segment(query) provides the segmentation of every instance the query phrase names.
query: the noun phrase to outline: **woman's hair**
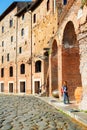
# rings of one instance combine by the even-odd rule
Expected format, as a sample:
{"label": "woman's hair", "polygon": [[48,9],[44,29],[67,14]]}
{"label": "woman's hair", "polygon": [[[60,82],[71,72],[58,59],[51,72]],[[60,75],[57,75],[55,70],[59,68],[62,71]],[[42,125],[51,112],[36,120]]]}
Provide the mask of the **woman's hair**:
{"label": "woman's hair", "polygon": [[65,82],[62,84],[67,85],[67,81],[63,81]]}

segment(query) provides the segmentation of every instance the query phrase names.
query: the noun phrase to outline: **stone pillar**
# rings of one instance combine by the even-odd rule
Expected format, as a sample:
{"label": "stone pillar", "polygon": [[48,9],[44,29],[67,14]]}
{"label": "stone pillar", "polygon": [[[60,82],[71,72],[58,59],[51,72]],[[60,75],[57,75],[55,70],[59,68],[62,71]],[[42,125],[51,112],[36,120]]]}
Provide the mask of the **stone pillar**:
{"label": "stone pillar", "polygon": [[49,96],[53,95],[52,94],[52,85],[51,72],[51,54],[49,57]]}
{"label": "stone pillar", "polygon": [[59,94],[60,100],[62,95],[61,94],[62,81],[62,45],[59,45],[58,48],[58,84],[59,90]]}
{"label": "stone pillar", "polygon": [[87,22],[86,24],[81,26],[81,31],[79,35],[79,43],[80,51],[79,49],[80,55],[80,70],[82,82],[83,91],[82,95],[82,99],[79,107],[81,108],[79,109],[86,110],[87,110],[87,31],[86,33],[87,29],[87,28],[84,27],[87,25]]}

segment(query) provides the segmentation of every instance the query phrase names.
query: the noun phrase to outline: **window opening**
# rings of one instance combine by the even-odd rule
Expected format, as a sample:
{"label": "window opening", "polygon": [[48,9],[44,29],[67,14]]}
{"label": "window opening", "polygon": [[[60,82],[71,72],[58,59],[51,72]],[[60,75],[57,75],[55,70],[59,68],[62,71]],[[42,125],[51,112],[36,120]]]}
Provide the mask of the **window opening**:
{"label": "window opening", "polygon": [[49,11],[50,7],[50,0],[48,0],[47,3],[47,11]]}
{"label": "window opening", "polygon": [[4,77],[4,68],[1,68],[1,77]]}
{"label": "window opening", "polygon": [[20,68],[20,72],[21,74],[25,74],[25,64],[21,64]]}
{"label": "window opening", "polygon": [[21,32],[21,36],[25,35],[24,34],[24,28],[22,28]]}
{"label": "window opening", "polygon": [[7,55],[7,61],[9,61],[9,52]]}
{"label": "window opening", "polygon": [[33,17],[33,23],[36,23],[36,14],[34,14]]}
{"label": "window opening", "polygon": [[12,65],[9,69],[9,76],[12,77],[13,75],[13,69]]}
{"label": "window opening", "polygon": [[2,56],[2,63],[4,63],[4,56]]}
{"label": "window opening", "polygon": [[9,23],[10,29],[13,25],[13,19],[11,19]]}
{"label": "window opening", "polygon": [[2,33],[4,33],[4,26],[2,26]]}
{"label": "window opening", "polygon": [[41,61],[37,61],[35,64],[35,72],[41,72]]}

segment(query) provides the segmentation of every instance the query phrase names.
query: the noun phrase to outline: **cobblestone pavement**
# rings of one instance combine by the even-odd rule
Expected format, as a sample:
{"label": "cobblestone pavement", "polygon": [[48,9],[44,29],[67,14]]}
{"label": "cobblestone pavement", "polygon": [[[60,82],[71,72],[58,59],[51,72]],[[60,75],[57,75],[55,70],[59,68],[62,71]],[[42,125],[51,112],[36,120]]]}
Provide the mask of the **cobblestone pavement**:
{"label": "cobblestone pavement", "polygon": [[41,100],[33,96],[15,96],[1,95],[0,98],[0,130],[86,130],[85,128],[73,120],[68,116],[64,115],[66,114],[61,113],[53,107]]}

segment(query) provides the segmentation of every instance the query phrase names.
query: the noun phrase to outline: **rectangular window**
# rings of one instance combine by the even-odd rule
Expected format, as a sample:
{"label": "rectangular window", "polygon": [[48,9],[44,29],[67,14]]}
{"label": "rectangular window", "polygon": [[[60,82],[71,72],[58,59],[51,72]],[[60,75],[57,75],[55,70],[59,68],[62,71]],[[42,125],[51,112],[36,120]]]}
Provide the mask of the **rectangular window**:
{"label": "rectangular window", "polygon": [[4,56],[2,56],[2,63],[4,63]]}
{"label": "rectangular window", "polygon": [[2,26],[2,33],[4,33],[4,26]]}
{"label": "rectangular window", "polygon": [[21,55],[22,51],[22,47],[19,47],[19,52]]}
{"label": "rectangular window", "polygon": [[36,14],[34,14],[33,17],[33,23],[36,23]]}
{"label": "rectangular window", "polygon": [[67,0],[63,0],[63,5],[66,5],[67,4]]}
{"label": "rectangular window", "polygon": [[4,47],[4,41],[2,41],[2,47]]}
{"label": "rectangular window", "polygon": [[24,34],[24,28],[22,28],[21,31],[21,36],[25,35]]}
{"label": "rectangular window", "polygon": [[4,68],[1,68],[1,77],[4,77]]}
{"label": "rectangular window", "polygon": [[13,25],[13,20],[12,18],[9,22],[9,27],[11,28]]}
{"label": "rectangular window", "polygon": [[25,64],[21,64],[20,67],[20,74],[25,74]]}
{"label": "rectangular window", "polygon": [[11,36],[11,42],[13,42],[13,36]]}
{"label": "rectangular window", "polygon": [[24,20],[24,13],[22,16],[22,20]]}
{"label": "rectangular window", "polygon": [[50,7],[50,0],[48,0],[47,3],[47,11],[49,11]]}
{"label": "rectangular window", "polygon": [[14,67],[10,66],[9,71],[9,76],[12,77],[13,75],[13,68]]}
{"label": "rectangular window", "polygon": [[9,61],[9,52],[7,55],[7,61]]}

